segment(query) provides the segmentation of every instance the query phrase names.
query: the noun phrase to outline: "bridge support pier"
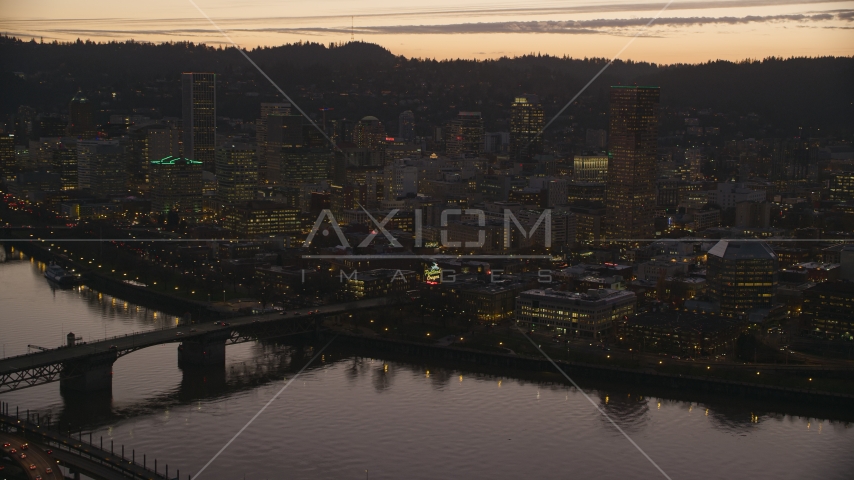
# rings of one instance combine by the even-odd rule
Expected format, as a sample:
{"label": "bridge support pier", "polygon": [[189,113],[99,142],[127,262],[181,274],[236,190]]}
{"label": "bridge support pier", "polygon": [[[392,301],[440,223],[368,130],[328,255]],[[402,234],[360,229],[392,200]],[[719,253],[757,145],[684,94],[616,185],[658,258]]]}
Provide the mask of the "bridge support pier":
{"label": "bridge support pier", "polygon": [[225,348],[226,339],[230,337],[226,332],[185,340],[178,348],[178,357],[179,367],[200,366],[225,366]]}
{"label": "bridge support pier", "polygon": [[95,355],[79,360],[64,363],[60,376],[60,386],[61,390],[86,393],[100,391],[110,391],[112,386],[113,365],[118,357],[117,352],[113,350],[105,353]]}

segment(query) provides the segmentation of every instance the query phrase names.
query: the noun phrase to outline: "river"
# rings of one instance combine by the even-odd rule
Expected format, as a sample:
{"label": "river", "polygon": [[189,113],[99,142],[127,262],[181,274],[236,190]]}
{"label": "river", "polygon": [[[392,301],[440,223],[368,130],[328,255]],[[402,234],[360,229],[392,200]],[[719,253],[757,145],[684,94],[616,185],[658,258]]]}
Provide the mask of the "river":
{"label": "river", "polygon": [[[178,368],[176,344],[153,347],[128,354],[115,362],[112,394],[80,396],[61,394],[58,382],[1,394],[0,400],[75,424],[99,440],[158,459],[161,470],[168,462],[172,476],[180,468],[182,479],[199,470],[278,393],[278,397],[204,471],[199,479],[277,479],[594,478],[601,479],[666,478],[578,390],[561,382],[541,383],[510,373],[475,373],[465,366],[436,368],[414,362],[353,355],[333,342],[299,377],[295,373],[323,344],[246,343],[228,346],[225,371],[183,371]],[[850,479],[854,468],[854,429],[851,424],[831,418],[810,418],[766,411],[754,402],[697,402],[645,396],[629,387],[590,388],[584,390],[667,475],[674,479]],[[26,353],[29,345],[54,348],[70,330],[86,340],[169,326],[176,318],[83,288],[53,289],[40,273],[44,265],[13,253],[0,267],[0,340],[7,356]]]}

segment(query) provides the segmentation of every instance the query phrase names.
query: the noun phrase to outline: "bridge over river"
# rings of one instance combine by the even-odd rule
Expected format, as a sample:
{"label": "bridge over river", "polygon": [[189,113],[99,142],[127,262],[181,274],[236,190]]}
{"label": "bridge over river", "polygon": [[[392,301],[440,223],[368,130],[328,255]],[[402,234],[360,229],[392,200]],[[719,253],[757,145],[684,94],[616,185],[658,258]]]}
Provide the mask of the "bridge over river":
{"label": "bridge over river", "polygon": [[167,343],[180,342],[178,359],[181,366],[208,366],[225,365],[225,345],[230,344],[318,331],[322,317],[387,305],[387,298],[373,299],[307,308],[275,313],[234,318],[223,322],[188,325],[109,338],[98,341],[74,344],[0,360],[0,393],[43,384],[59,380],[63,389],[86,392],[111,388],[114,362],[120,357],[146,347]]}

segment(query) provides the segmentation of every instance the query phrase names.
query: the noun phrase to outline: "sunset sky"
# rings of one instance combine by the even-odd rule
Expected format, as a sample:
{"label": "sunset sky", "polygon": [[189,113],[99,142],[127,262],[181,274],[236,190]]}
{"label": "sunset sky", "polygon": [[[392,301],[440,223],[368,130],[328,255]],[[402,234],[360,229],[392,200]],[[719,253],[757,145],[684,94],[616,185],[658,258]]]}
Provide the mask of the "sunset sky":
{"label": "sunset sky", "polygon": [[[667,3],[638,0],[503,2],[480,0],[434,0],[427,6],[415,6],[406,2],[382,0],[279,0],[193,0],[242,47],[277,45],[299,41],[345,42],[351,39],[351,16],[356,39],[383,45],[394,53],[410,57],[449,58],[492,58],[537,53],[578,57],[613,57],[637,32],[644,32],[620,57],[664,63],[787,56],[854,55],[854,1],[766,0],[741,0],[674,1],[648,29],[643,28]],[[106,1],[98,0],[1,0],[0,31],[10,35],[67,41],[79,38],[100,41],[135,39],[139,41],[188,41],[228,45],[228,41],[202,16],[189,0]]]}

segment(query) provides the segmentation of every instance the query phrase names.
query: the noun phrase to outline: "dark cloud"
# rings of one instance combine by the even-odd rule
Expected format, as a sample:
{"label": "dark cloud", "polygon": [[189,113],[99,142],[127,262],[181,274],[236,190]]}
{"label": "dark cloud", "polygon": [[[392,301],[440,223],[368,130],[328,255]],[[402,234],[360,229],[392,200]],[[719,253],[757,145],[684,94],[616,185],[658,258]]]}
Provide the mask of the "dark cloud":
{"label": "dark cloud", "polygon": [[[382,35],[465,34],[546,33],[576,35],[595,35],[608,34],[612,35],[631,34],[650,23],[653,18],[618,18],[606,19],[551,21],[520,21],[463,23],[440,25],[396,25],[355,27],[355,33],[362,35]],[[854,10],[837,10],[832,13],[797,14],[733,17],[667,17],[654,19],[653,27],[685,27],[707,25],[734,25],[768,23],[796,23],[803,24],[835,20],[849,22],[854,21]],[[128,37],[134,35],[201,36],[216,34],[216,30],[209,28],[185,28],[137,29],[92,28],[82,29],[49,28],[42,31],[58,34],[85,36]],[[334,27],[306,27],[247,27],[226,29],[233,32],[249,32],[282,33],[317,36],[335,34],[351,34],[350,26]]]}
{"label": "dark cloud", "polygon": [[[653,18],[631,18],[629,19],[607,19],[555,21],[501,22],[468,23],[441,25],[404,25],[356,27],[356,33],[367,35],[432,34],[533,33],[588,34],[612,33],[616,30],[649,25]],[[679,27],[715,24],[733,25],[759,23],[808,22],[827,21],[837,19],[851,22],[853,10],[834,14],[825,13],[810,15],[799,14],[737,17],[668,17],[655,19],[653,25]],[[293,28],[272,28],[250,29],[254,31],[311,34],[337,33],[350,33],[350,28],[295,27]]]}
{"label": "dark cloud", "polygon": [[[441,8],[419,7],[367,12],[363,13],[351,10],[341,14],[329,15],[274,16],[256,17],[215,17],[214,21],[224,27],[233,24],[284,22],[319,20],[345,19],[349,22],[351,15],[357,19],[380,18],[432,17],[443,16],[458,17],[462,15],[493,16],[510,16],[588,13],[606,13],[658,11],[665,5],[666,0],[640,3],[598,3],[590,5],[536,7],[527,2],[521,2],[517,4],[505,4],[500,7],[475,7]],[[847,3],[851,0],[698,0],[700,1],[675,2],[670,6],[669,11],[692,10],[707,10],[774,6],[772,7],[820,4]],[[159,18],[87,18],[57,19],[53,18],[37,19],[3,20],[2,24],[21,23],[31,25],[76,22],[100,23],[115,26],[120,24],[131,25],[135,24],[140,25],[198,22],[200,17]]]}

